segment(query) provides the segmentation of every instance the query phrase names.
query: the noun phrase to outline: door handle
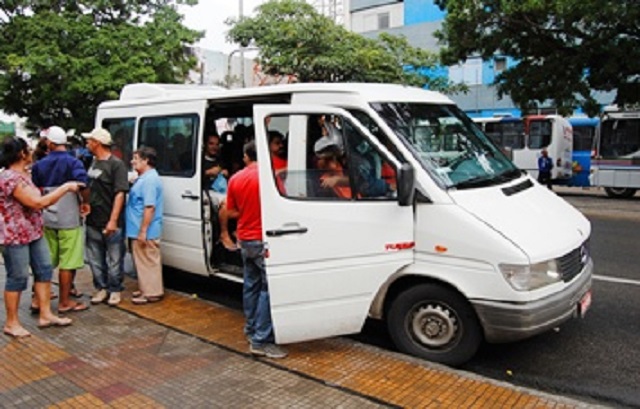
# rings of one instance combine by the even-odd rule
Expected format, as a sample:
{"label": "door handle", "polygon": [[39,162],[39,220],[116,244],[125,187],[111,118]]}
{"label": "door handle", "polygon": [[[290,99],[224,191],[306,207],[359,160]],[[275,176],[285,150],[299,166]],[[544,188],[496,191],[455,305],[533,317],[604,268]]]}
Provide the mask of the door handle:
{"label": "door handle", "polygon": [[185,190],[181,195],[182,198],[185,199],[198,200],[200,197],[197,195],[193,194],[190,190]]}
{"label": "door handle", "polygon": [[303,234],[307,232],[309,228],[303,227],[296,227],[292,228],[286,228],[271,230],[267,230],[265,234],[269,237],[278,237],[291,234]]}

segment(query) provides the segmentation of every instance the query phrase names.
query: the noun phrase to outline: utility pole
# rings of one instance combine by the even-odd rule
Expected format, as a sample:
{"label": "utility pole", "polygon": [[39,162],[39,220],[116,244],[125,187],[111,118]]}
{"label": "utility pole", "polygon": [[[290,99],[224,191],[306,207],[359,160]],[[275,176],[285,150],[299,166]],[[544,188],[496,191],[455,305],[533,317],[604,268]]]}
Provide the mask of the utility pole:
{"label": "utility pole", "polygon": [[[245,88],[246,84],[245,83],[245,70],[244,51],[244,47],[241,43],[240,46],[240,56],[241,62],[240,60],[241,74],[241,80],[242,88]],[[239,0],[239,21],[242,21],[243,17],[243,0]]]}

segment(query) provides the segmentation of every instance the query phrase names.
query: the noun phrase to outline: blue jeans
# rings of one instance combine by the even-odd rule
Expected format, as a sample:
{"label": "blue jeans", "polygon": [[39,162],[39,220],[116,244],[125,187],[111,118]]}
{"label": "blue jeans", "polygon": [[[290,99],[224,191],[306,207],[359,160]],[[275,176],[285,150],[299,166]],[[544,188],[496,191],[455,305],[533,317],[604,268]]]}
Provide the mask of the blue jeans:
{"label": "blue jeans", "polygon": [[246,322],[244,330],[245,334],[250,337],[252,346],[261,346],[265,344],[274,342],[273,329],[270,310],[270,305],[264,258],[265,251],[263,241],[240,241],[244,270],[243,299],[243,306]]}
{"label": "blue jeans", "polygon": [[29,272],[29,266],[33,273],[35,282],[51,282],[53,271],[48,245],[43,237],[24,245],[6,245],[4,249],[3,254],[7,275],[7,279],[5,285],[5,291],[18,292],[26,290],[30,273]]}
{"label": "blue jeans", "polygon": [[102,229],[91,226],[86,226],[86,246],[88,259],[88,263],[92,271],[94,287],[98,290],[104,289],[111,293],[123,291],[124,265],[125,246],[123,229],[119,228],[111,235],[108,237],[102,233]]}

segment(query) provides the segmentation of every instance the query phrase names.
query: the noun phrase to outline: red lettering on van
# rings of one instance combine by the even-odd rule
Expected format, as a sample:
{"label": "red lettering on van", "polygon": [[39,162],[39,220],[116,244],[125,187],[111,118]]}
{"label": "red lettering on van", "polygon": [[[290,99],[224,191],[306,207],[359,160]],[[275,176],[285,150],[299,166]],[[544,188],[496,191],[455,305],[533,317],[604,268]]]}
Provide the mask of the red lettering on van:
{"label": "red lettering on van", "polygon": [[415,242],[411,241],[413,242],[407,242],[389,243],[385,244],[385,251],[395,251],[411,249],[415,247]]}

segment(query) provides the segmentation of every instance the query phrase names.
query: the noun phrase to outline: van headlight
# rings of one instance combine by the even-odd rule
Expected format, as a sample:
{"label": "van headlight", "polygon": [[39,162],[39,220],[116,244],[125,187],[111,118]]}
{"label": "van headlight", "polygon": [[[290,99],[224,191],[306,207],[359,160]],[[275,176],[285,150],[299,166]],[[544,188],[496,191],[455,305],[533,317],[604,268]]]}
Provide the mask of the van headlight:
{"label": "van headlight", "polygon": [[500,264],[499,267],[507,282],[517,291],[530,291],[562,280],[557,261],[554,259],[546,261],[529,265]]}

